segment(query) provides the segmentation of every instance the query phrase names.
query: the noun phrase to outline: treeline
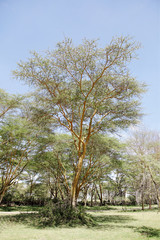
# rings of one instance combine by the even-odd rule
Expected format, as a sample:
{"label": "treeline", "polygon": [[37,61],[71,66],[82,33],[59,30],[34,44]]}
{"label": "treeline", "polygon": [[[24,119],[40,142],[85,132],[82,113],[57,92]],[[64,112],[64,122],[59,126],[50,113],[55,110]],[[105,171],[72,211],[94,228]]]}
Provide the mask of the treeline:
{"label": "treeline", "polygon": [[[71,134],[55,133],[52,130],[52,124],[43,122],[38,125],[34,121],[34,113],[32,121],[28,116],[28,104],[22,98],[17,101],[17,97],[11,95],[12,102],[17,103],[12,105],[12,108],[6,106],[5,116],[1,117],[0,134],[0,159],[1,157],[0,166],[0,193],[2,204],[20,204],[43,205],[51,198],[54,202],[61,201],[67,201],[70,197],[72,184],[72,180],[74,176],[76,153]],[[139,130],[133,132],[125,142],[110,135],[102,134],[97,134],[93,136],[89,142],[79,182],[79,194],[77,200],[79,204],[92,206],[97,205],[141,205],[144,210],[144,204],[148,204],[150,208],[152,204],[159,203],[160,185],[160,140],[159,133],[145,130]]]}

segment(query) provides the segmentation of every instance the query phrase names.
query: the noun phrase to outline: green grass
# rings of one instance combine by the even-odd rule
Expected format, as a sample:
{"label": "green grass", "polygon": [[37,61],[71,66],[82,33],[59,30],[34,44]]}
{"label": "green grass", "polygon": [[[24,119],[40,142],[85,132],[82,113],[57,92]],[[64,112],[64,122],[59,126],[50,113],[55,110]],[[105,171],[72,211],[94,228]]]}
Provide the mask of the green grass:
{"label": "green grass", "polygon": [[10,212],[17,211],[24,212],[37,211],[43,207],[35,206],[11,206],[13,207],[5,206],[0,206],[0,212]]}
{"label": "green grass", "polygon": [[160,214],[156,211],[123,211],[121,207],[114,207],[109,210],[104,210],[100,208],[100,211],[97,209],[90,211],[98,225],[94,227],[79,227],[73,228],[69,227],[49,228],[39,228],[36,224],[37,215],[28,213],[22,213],[18,215],[12,215],[12,212],[0,212],[0,239],[7,240],[72,240],[146,240],[150,239],[152,240],[156,240],[160,239]]}

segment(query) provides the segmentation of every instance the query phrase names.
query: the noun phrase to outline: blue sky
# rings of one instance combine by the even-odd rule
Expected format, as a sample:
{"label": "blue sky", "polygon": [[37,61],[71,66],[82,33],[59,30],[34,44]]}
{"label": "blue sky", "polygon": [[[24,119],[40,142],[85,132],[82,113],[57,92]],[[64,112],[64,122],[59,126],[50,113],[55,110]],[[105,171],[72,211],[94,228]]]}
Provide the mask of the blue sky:
{"label": "blue sky", "polygon": [[144,96],[142,100],[143,111],[146,115],[143,119],[144,124],[147,128],[160,131],[160,40],[160,0],[136,0],[132,1],[126,0],[83,0],[79,1],[71,0],[0,0],[0,87],[10,93],[23,93],[29,90],[28,88],[12,78],[11,71],[16,68],[16,63],[20,60],[24,60],[28,57],[31,50],[42,51],[49,48],[53,49],[58,41],[62,41],[64,37],[68,37],[72,38],[75,44],[80,43],[83,38],[95,39],[99,39],[100,44],[103,46],[110,42],[113,36],[129,35],[141,43],[143,47],[138,51],[139,59],[133,62],[131,66],[131,71],[138,81],[145,82],[148,86],[148,91]]}

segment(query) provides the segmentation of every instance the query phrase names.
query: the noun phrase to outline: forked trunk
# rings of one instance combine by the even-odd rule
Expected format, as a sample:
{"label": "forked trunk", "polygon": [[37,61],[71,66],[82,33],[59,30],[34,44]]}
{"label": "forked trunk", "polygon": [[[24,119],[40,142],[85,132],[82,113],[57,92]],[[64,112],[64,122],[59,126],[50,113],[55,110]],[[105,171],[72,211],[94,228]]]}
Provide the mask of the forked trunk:
{"label": "forked trunk", "polygon": [[79,193],[78,185],[80,176],[83,163],[83,160],[85,156],[85,150],[80,157],[79,158],[79,159],[76,172],[72,183],[71,196],[71,205],[74,209],[75,206],[76,208],[77,200]]}

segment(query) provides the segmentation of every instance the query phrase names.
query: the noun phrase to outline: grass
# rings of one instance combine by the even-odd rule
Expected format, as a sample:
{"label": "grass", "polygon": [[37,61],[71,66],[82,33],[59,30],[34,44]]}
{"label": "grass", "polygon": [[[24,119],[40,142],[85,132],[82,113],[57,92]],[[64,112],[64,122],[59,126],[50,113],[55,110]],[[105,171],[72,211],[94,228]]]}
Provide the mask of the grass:
{"label": "grass", "polygon": [[[98,211],[98,208],[94,210],[88,208],[88,210],[98,224],[97,226],[93,227],[77,227],[73,228],[69,227],[49,228],[41,228],[36,225],[37,215],[32,213],[21,213],[18,215],[11,215],[13,210],[4,213],[1,208],[0,215],[0,239],[7,240],[54,240],[52,239],[61,240],[146,240],[150,239],[152,240],[156,240],[160,239],[160,213],[154,210],[152,211],[133,211],[127,210],[123,212],[122,207],[114,207],[108,210],[103,210],[103,208]],[[27,208],[30,212],[31,208]],[[24,210],[26,208],[21,208]],[[32,207],[32,212],[34,210]]]}
{"label": "grass", "polygon": [[13,207],[5,206],[0,206],[0,212],[13,212],[15,211],[24,212],[37,211],[41,208],[43,207],[35,206],[11,206]]}

